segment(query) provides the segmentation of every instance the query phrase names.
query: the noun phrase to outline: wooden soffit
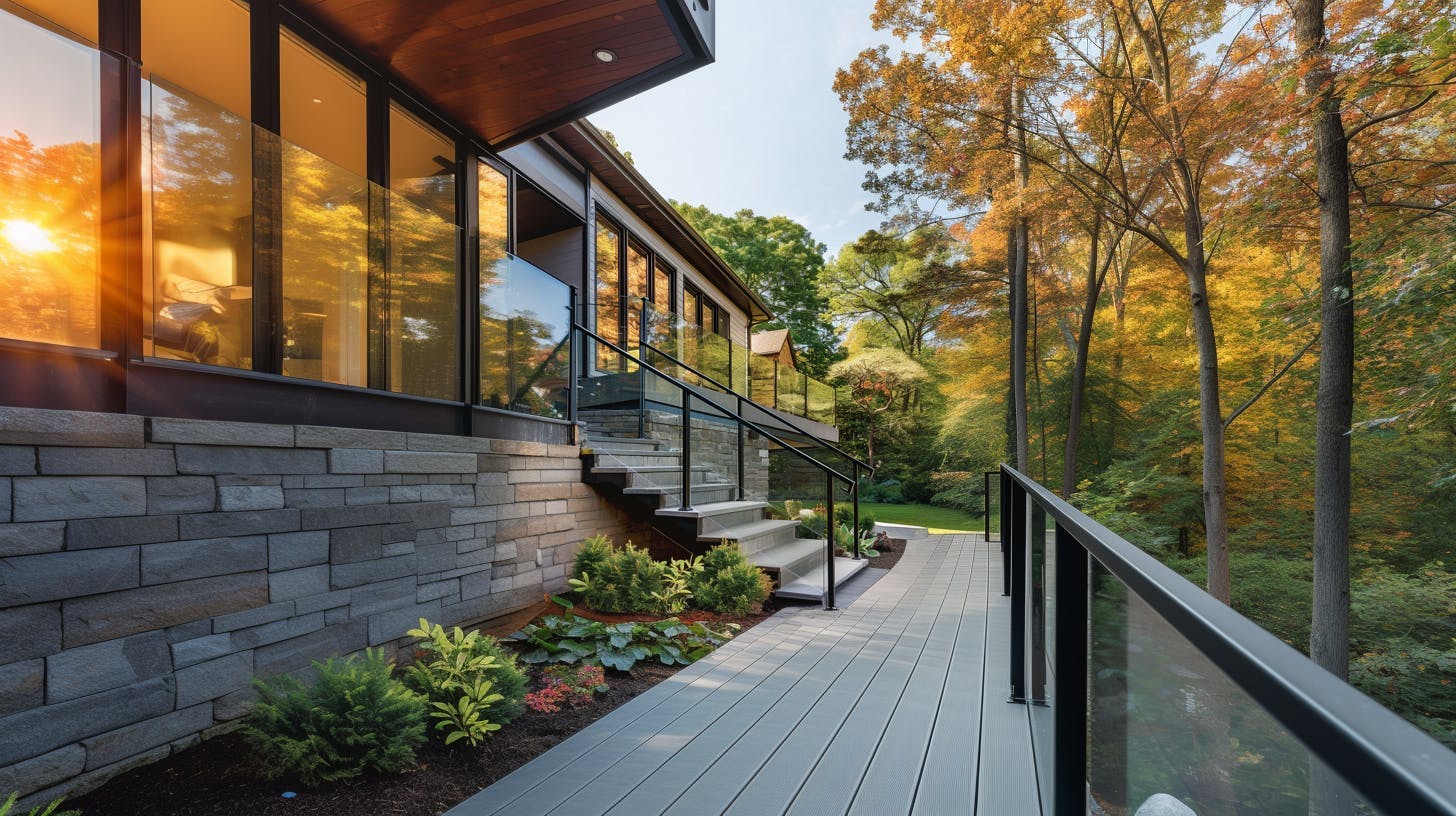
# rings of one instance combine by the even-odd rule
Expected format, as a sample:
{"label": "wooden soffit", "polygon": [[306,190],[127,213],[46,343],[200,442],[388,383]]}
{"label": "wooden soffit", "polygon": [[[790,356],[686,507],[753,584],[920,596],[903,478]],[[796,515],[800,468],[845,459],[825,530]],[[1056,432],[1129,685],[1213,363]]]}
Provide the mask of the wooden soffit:
{"label": "wooden soffit", "polygon": [[[498,149],[530,138],[712,61],[712,20],[705,0],[294,0],[289,4],[309,19],[392,72],[449,115],[471,128],[492,147]],[[617,59],[605,64],[594,53],[601,48],[611,51]]]}

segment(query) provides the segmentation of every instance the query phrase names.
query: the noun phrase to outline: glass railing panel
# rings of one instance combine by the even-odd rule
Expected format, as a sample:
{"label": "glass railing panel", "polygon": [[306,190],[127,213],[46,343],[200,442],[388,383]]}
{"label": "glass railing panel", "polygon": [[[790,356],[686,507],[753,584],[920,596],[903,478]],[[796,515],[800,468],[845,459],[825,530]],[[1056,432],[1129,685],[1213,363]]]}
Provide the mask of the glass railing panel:
{"label": "glass railing panel", "polygon": [[836,403],[837,395],[835,389],[824,382],[811,378],[807,378],[806,409],[805,416],[810,419],[828,425],[834,425],[836,420]]}
{"label": "glass railing panel", "polygon": [[[484,405],[542,416],[562,418],[567,417],[571,371],[570,287],[528,262],[506,254],[490,267],[481,269],[479,377],[481,401]],[[608,386],[614,374],[591,378],[594,384]],[[601,387],[599,396],[607,400],[614,396]],[[635,404],[638,395],[633,390],[630,400]]]}
{"label": "glass railing panel", "polygon": [[805,378],[799,371],[781,365],[778,369],[776,377],[777,385],[777,408],[788,413],[802,416],[805,412],[806,406],[806,385]]}
{"label": "glass railing panel", "polygon": [[777,374],[774,361],[766,357],[751,354],[749,366],[749,384],[748,396],[756,402],[767,407],[777,407]]}
{"label": "glass railing panel", "polygon": [[0,108],[0,261],[0,336],[11,339],[88,348],[99,348],[100,238],[100,77],[119,74],[116,58],[0,9],[0,42],[6,43],[0,61],[9,80]]}
{"label": "glass railing panel", "polygon": [[1132,814],[1149,802],[1167,797],[1207,816],[1308,816],[1312,814],[1370,814],[1379,812],[1355,800],[1343,782],[1255,700],[1141,598],[1094,560],[1092,573],[1088,787],[1092,799],[1108,814]]}

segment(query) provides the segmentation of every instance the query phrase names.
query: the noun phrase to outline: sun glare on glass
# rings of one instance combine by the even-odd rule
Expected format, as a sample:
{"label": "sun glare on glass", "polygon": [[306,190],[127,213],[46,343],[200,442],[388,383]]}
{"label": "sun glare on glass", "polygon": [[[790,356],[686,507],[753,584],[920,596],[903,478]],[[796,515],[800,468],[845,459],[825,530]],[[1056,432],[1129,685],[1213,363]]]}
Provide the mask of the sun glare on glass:
{"label": "sun glare on glass", "polygon": [[22,253],[33,254],[56,251],[58,247],[43,228],[31,222],[23,220],[7,220],[0,223],[0,237]]}

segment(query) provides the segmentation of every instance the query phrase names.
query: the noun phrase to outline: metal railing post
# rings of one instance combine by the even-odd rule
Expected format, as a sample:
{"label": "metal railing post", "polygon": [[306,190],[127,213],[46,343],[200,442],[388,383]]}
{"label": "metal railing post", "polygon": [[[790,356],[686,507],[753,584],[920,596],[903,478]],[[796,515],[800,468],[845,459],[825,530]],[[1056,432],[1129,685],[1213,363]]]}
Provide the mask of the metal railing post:
{"label": "metal railing post", "polygon": [[574,423],[578,420],[577,410],[578,406],[577,391],[579,383],[578,376],[578,359],[584,356],[579,351],[575,328],[577,312],[576,305],[577,291],[575,287],[570,287],[570,295],[567,308],[569,316],[568,329],[568,340],[569,344],[567,369],[568,375],[568,393],[567,397],[568,405],[568,420]]}
{"label": "metal railing post", "polygon": [[1009,596],[1011,592],[1011,576],[1012,572],[1010,556],[1010,542],[1011,538],[1010,521],[1011,516],[1008,503],[1011,493],[1013,481],[1009,473],[1003,468],[1000,472],[1000,484],[1001,490],[999,498],[1000,509],[999,530],[1002,559],[1003,575],[1003,596]]}
{"label": "metal railing post", "polygon": [[852,492],[853,512],[852,531],[853,559],[860,560],[860,545],[862,538],[862,534],[860,530],[859,482],[860,476],[860,467],[858,462],[852,462],[852,469],[853,484],[851,488]]}
{"label": "metal railing post", "polygon": [[[637,413],[638,423],[638,439],[646,439],[645,430],[647,403],[646,393],[647,377],[646,368],[639,362],[638,369],[639,409]],[[648,303],[646,298],[642,298],[640,322],[639,327],[639,342],[638,355],[639,361],[645,362],[647,345],[645,333],[646,331]]]}
{"label": "metal railing post", "polygon": [[833,610],[837,608],[835,604],[835,545],[834,498],[835,482],[832,475],[826,475],[826,483],[828,487],[826,510],[826,588],[824,596],[824,610]]}
{"label": "metal railing post", "polygon": [[1009,542],[1011,568],[1009,572],[1011,604],[1010,660],[1011,702],[1027,703],[1026,674],[1027,592],[1027,526],[1026,511],[1027,493],[1019,482],[1013,481],[1009,493],[1010,501],[1003,501],[1003,518],[1009,516],[1011,520]]}
{"label": "metal railing post", "polygon": [[[737,497],[740,502],[746,499],[745,481],[745,445],[746,427],[741,423],[737,423],[737,462],[738,466],[737,479]],[[738,396],[736,401],[737,413],[740,418],[743,414],[743,396]]]}
{"label": "metal railing post", "polygon": [[691,420],[692,397],[690,390],[682,389],[681,446],[682,455],[681,466],[682,487],[680,510],[692,510],[691,500],[692,480],[692,436],[690,428]]}
{"label": "metal railing post", "polygon": [[1054,669],[1052,697],[1053,717],[1053,814],[1085,813],[1087,792],[1087,741],[1088,707],[1087,701],[1089,568],[1089,554],[1061,523],[1057,523],[1055,537],[1055,610],[1053,655]]}

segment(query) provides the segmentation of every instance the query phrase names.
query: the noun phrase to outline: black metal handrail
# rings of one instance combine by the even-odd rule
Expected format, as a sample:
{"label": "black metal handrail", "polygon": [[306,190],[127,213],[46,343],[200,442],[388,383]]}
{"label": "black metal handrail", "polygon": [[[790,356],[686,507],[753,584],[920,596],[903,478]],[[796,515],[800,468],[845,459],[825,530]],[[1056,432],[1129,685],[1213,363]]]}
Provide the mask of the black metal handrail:
{"label": "black metal handrail", "polygon": [[635,362],[642,370],[649,371],[679,390],[682,394],[681,446],[682,454],[681,474],[682,490],[681,510],[691,510],[692,446],[691,421],[693,398],[722,416],[737,422],[740,429],[739,457],[742,462],[742,429],[747,428],[785,449],[824,473],[828,481],[826,537],[826,591],[824,605],[826,609],[834,609],[835,580],[834,573],[835,528],[834,515],[835,480],[848,484],[854,501],[855,528],[858,527],[858,507],[857,482],[789,444],[757,423],[715,403],[691,386],[663,372],[614,342],[573,321],[573,329],[594,340],[629,361]]}
{"label": "black metal handrail", "polygon": [[1028,529],[1027,517],[1033,503],[1055,521],[1055,628],[1053,634],[1053,813],[1084,813],[1087,799],[1087,676],[1091,558],[1146,604],[1325,765],[1382,813],[1456,813],[1456,755],[1425,733],[1320,667],[1295,649],[1197,587],[1146,552],[1124,540],[1029,477],[1002,464],[1001,528],[1012,614],[1012,699],[1028,698],[1026,663],[1046,662],[1046,654],[1036,654],[1036,639],[1027,637],[1028,544],[1031,536],[1045,533]]}

